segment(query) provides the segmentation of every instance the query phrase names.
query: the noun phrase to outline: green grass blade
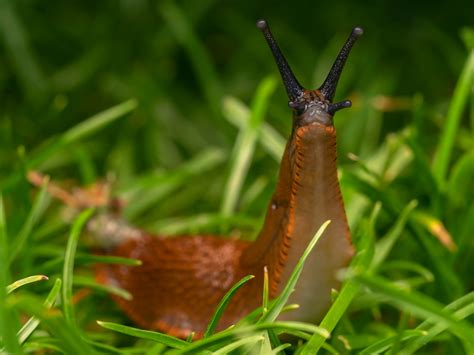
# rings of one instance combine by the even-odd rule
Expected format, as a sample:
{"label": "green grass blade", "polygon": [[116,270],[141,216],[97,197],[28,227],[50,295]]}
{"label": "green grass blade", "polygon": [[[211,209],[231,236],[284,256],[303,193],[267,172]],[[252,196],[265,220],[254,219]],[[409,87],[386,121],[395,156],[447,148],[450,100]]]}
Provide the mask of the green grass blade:
{"label": "green grass blade", "polygon": [[42,326],[46,327],[51,336],[56,340],[55,345],[59,346],[64,353],[69,354],[94,354],[93,350],[87,343],[83,341],[79,331],[77,328],[66,321],[59,310],[47,308],[36,297],[28,296],[21,296],[11,300],[12,307],[33,316],[41,322]]}
{"label": "green grass blade", "polygon": [[404,310],[408,312],[423,318],[431,318],[437,322],[445,325],[452,333],[474,345],[474,327],[466,321],[461,321],[457,319],[449,312],[443,309],[441,305],[433,299],[415,291],[407,292],[402,290],[383,278],[373,275],[361,274],[354,277],[357,281],[384,296],[392,303]]}
{"label": "green grass blade", "polygon": [[86,287],[96,291],[103,292],[118,296],[124,299],[129,301],[133,299],[132,294],[125,290],[116,286],[110,285],[99,284],[94,280],[88,277],[80,276],[75,276],[73,283],[74,286]]}
{"label": "green grass blade", "polygon": [[44,275],[33,275],[16,281],[13,283],[7,286],[7,292],[8,294],[12,292],[18,288],[30,283],[41,281],[48,280],[48,277]]}
{"label": "green grass blade", "polygon": [[230,215],[235,211],[241,191],[243,183],[247,174],[260,132],[260,128],[265,116],[270,98],[276,88],[277,81],[272,77],[266,77],[259,85],[252,104],[251,116],[246,125],[240,132],[234,147],[231,160],[232,165],[227,183],[224,192],[224,196],[221,207],[221,213],[224,215]]}
{"label": "green grass blade", "polygon": [[130,266],[138,266],[142,265],[142,261],[137,259],[114,256],[104,255],[79,254],[76,255],[76,261],[80,261],[82,263],[99,263],[114,264]]}
{"label": "green grass blade", "polygon": [[112,122],[134,110],[138,104],[135,99],[131,99],[108,109],[93,116],[87,119],[65,132],[61,137],[61,141],[62,145],[65,145],[73,143],[93,134]]}
{"label": "green grass blade", "polygon": [[229,340],[239,339],[244,337],[256,335],[261,335],[261,331],[266,330],[272,330],[280,334],[285,333],[292,333],[296,331],[304,332],[306,334],[318,334],[326,339],[330,336],[326,330],[312,324],[300,322],[282,321],[275,321],[273,322],[234,327],[212,335],[206,338],[197,341],[180,350],[180,353],[185,354],[195,354],[201,351],[217,349],[227,344]]}
{"label": "green grass blade", "polygon": [[322,224],[309,244],[298,262],[295,267],[287,283],[281,293],[268,308],[268,312],[262,315],[258,322],[259,323],[263,323],[275,320],[281,312],[283,308],[287,302],[290,296],[294,289],[303,269],[304,263],[311,252],[320,238],[323,234],[330,222],[331,221],[327,221]]}
{"label": "green grass blade", "polygon": [[101,327],[118,332],[124,334],[142,339],[152,340],[153,341],[167,345],[169,347],[176,349],[181,349],[190,344],[182,340],[162,333],[139,329],[109,322],[96,321]]}
{"label": "green grass blade", "polygon": [[[263,121],[261,128],[261,131],[259,135],[259,143],[275,161],[280,162],[286,143],[285,138],[269,124]],[[240,130],[243,130],[251,116],[250,110],[243,102],[233,97],[229,96],[224,98],[223,103],[223,113],[226,119]]]}
{"label": "green grass blade", "polygon": [[12,328],[12,313],[6,304],[7,298],[7,287],[10,278],[9,263],[7,262],[8,258],[8,240],[7,229],[4,211],[3,198],[1,191],[0,192],[0,337],[2,340],[6,351],[13,354],[19,352],[19,346],[15,334],[14,326]]}
{"label": "green grass blade", "polygon": [[64,317],[70,325],[75,325],[75,320],[72,298],[73,277],[74,265],[74,261],[78,240],[83,227],[87,221],[95,211],[92,209],[87,209],[80,213],[80,214],[75,220],[72,226],[66,249],[63,270],[63,282],[61,296],[62,294],[62,302]]}
{"label": "green grass blade", "polygon": [[205,338],[213,334],[222,315],[232,298],[235,294],[245,283],[254,278],[254,275],[248,275],[243,278],[239,281],[227,292],[218,305],[213,315],[203,336]]}
{"label": "green grass blade", "polygon": [[462,115],[468,100],[474,76],[474,50],[471,50],[458,81],[448,111],[445,124],[442,130],[442,134],[434,157],[432,168],[433,174],[440,187],[444,189],[445,180],[450,161],[460,124]]}
{"label": "green grass blade", "polygon": [[370,346],[361,351],[358,355],[363,355],[378,354],[385,351],[389,349],[394,345],[396,341],[405,341],[411,339],[415,337],[419,337],[425,335],[426,331],[416,330],[405,330],[401,335],[397,335],[389,337],[387,337],[376,342]]}
{"label": "green grass blade", "polygon": [[[34,317],[32,317],[25,323],[19,331],[17,335],[20,344],[23,344],[34,331],[40,323],[40,320]],[[55,283],[53,287],[49,293],[43,305],[45,308],[49,308],[53,307],[56,302],[58,296],[61,289],[61,283],[62,285],[61,279],[56,279]]]}
{"label": "green grass blade", "polygon": [[95,133],[109,124],[134,110],[137,106],[137,100],[132,99],[105,110],[88,118],[71,128],[62,135],[54,139],[39,150],[27,161],[27,168],[31,169],[35,168],[46,160],[51,158],[53,154],[69,145],[87,137]]}
{"label": "green grass blade", "polygon": [[387,234],[378,241],[375,246],[375,253],[372,262],[371,268],[376,268],[386,259],[400,235],[401,235],[407,222],[408,218],[410,214],[418,204],[417,200],[413,200],[404,208],[400,214],[400,216],[394,225]]}
{"label": "green grass blade", "polygon": [[254,345],[258,343],[263,341],[265,339],[263,335],[255,335],[253,336],[249,336],[233,342],[225,346],[214,352],[213,351],[213,355],[225,355],[238,348],[244,346],[248,346],[252,344]]}
{"label": "green grass blade", "polygon": [[[414,353],[419,349],[427,344],[439,334],[447,329],[447,325],[437,323],[432,319],[427,319],[420,324],[416,329],[425,331],[426,335],[407,342],[404,347],[400,350],[400,354],[410,354]],[[474,292],[472,292],[464,296],[463,296],[446,306],[445,310],[452,312],[457,319],[464,319],[470,317],[474,312]]]}
{"label": "green grass blade", "polygon": [[26,221],[18,234],[14,240],[11,246],[10,255],[10,261],[11,263],[22,249],[30,236],[33,228],[36,224],[41,216],[46,206],[46,203],[48,199],[48,195],[47,191],[48,181],[46,181],[43,185],[31,209]]}

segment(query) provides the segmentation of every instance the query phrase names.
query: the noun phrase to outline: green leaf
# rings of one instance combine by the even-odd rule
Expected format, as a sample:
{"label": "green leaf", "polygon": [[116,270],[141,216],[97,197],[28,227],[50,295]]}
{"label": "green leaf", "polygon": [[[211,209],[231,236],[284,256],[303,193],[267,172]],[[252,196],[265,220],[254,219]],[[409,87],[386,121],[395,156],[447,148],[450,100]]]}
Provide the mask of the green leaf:
{"label": "green leaf", "polygon": [[471,50],[457,83],[449,108],[446,119],[434,158],[432,168],[433,173],[440,187],[444,188],[446,177],[454,146],[464,110],[469,97],[474,75],[474,50]]}
{"label": "green leaf", "polygon": [[63,282],[61,296],[62,294],[62,304],[65,320],[71,325],[75,324],[75,319],[72,298],[73,275],[74,267],[74,261],[78,240],[83,227],[94,212],[94,209],[88,209],[81,212],[79,216],[75,220],[72,226],[65,253],[63,271]]}
{"label": "green leaf", "polygon": [[12,262],[27,242],[32,232],[33,228],[41,217],[44,210],[46,206],[47,202],[48,192],[47,194],[48,181],[45,181],[31,209],[26,221],[18,234],[14,240],[11,246],[10,255],[10,262]]}
{"label": "green leaf", "polygon": [[1,191],[0,192],[0,333],[6,352],[9,352],[13,354],[19,352],[19,346],[15,334],[15,330],[13,326],[13,314],[6,304],[7,298],[7,286],[10,278],[8,251],[8,242],[7,229],[4,211],[3,198]]}
{"label": "green leaf", "polygon": [[[17,335],[20,344],[24,343],[28,338],[32,334],[39,324],[40,320],[32,316],[22,327],[19,331]],[[43,304],[45,308],[52,308],[55,304],[58,296],[61,289],[61,283],[62,285],[61,279],[56,279],[55,283]]]}
{"label": "green leaf", "polygon": [[358,354],[361,355],[378,354],[385,351],[389,349],[398,341],[405,341],[411,339],[415,337],[419,337],[425,335],[426,331],[416,330],[405,330],[402,334],[384,338],[374,343],[370,346],[365,349]]}
{"label": "green leaf", "polygon": [[357,281],[384,296],[393,304],[399,307],[408,313],[412,313],[422,318],[431,318],[437,322],[444,325],[455,335],[469,342],[474,346],[474,327],[466,321],[461,321],[455,318],[451,313],[444,310],[438,302],[429,297],[415,291],[406,292],[383,278],[374,275],[370,275],[362,273],[354,276]]}
{"label": "green leaf", "polygon": [[13,283],[7,286],[7,292],[8,294],[12,292],[18,288],[30,283],[41,281],[48,280],[48,277],[44,275],[34,275],[16,281]]}
{"label": "green leaf", "polygon": [[252,103],[251,116],[246,125],[239,133],[234,148],[231,159],[232,164],[228,180],[224,192],[224,196],[221,207],[221,213],[228,216],[234,212],[238,202],[238,198],[241,193],[242,186],[248,171],[260,132],[260,128],[264,119],[266,113],[270,98],[276,88],[276,80],[272,77],[267,77],[261,81],[258,88]]}
{"label": "green leaf", "polygon": [[188,343],[180,339],[161,333],[152,331],[144,330],[139,329],[114,323],[108,322],[96,321],[101,327],[115,331],[124,334],[142,339],[150,340],[164,344],[172,348],[179,349],[183,349]]}
{"label": "green leaf", "polygon": [[254,275],[248,275],[236,283],[225,295],[221,300],[216,309],[213,315],[203,336],[204,339],[214,333],[215,328],[216,328],[221,317],[227,306],[235,294],[245,283],[254,278]]}
{"label": "green leaf", "polygon": [[[69,354],[94,354],[92,348],[83,340],[79,331],[74,325],[64,319],[64,318],[59,310],[46,308],[36,297],[28,296],[20,296],[12,300],[11,306],[21,311],[28,313],[38,319],[56,341],[55,344],[61,348],[64,353]],[[54,289],[57,295],[56,287]]]}

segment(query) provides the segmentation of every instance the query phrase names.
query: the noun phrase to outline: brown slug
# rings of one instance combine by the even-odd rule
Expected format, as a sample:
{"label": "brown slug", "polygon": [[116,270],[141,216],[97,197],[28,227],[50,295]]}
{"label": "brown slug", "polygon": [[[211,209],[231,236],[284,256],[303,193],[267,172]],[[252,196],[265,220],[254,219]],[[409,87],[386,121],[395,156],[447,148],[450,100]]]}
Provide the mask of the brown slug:
{"label": "brown slug", "polygon": [[131,293],[134,298],[129,301],[113,296],[117,304],[135,323],[144,328],[162,331],[183,338],[194,332],[196,338],[202,336],[219,302],[228,290],[243,277],[250,274],[257,276],[245,284],[232,298],[219,323],[219,330],[228,327],[262,304],[263,270],[267,266],[271,298],[277,296],[284,286],[301,255],[319,227],[328,219],[331,223],[307,260],[296,288],[289,301],[300,305],[299,309],[280,315],[281,319],[304,321],[319,321],[331,304],[331,289],[339,287],[336,272],[347,265],[354,252],[337,176],[336,133],[333,123],[334,114],[340,109],[352,106],[349,100],[333,103],[336,87],[346,60],[355,41],[364,32],[358,27],[354,28],[341,50],[323,84],[317,90],[306,90],[299,84],[271,33],[266,21],[260,20],[256,24],[262,32],[273,54],[289,98],[289,105],[293,112],[293,128],[282,158],[277,185],[270,201],[262,229],[254,242],[226,239],[208,235],[184,236],[169,238],[149,234],[129,226],[116,215],[98,216],[90,222],[89,229],[100,239],[106,254],[139,259],[143,265],[134,267],[119,265],[99,264],[96,268],[96,276],[99,282],[120,287]]}

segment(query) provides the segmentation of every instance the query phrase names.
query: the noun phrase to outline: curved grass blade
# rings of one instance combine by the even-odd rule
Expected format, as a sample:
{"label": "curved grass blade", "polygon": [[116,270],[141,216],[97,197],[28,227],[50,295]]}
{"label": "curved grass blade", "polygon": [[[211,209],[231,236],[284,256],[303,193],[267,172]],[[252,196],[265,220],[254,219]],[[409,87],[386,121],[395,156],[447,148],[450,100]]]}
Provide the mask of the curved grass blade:
{"label": "curved grass blade", "polygon": [[77,276],[74,279],[73,284],[76,286],[80,286],[87,287],[91,289],[115,295],[129,301],[133,299],[133,296],[127,291],[121,288],[111,285],[106,285],[100,284],[96,282],[92,279],[87,277]]}
{"label": "curved grass blade", "polygon": [[6,351],[13,354],[19,352],[19,347],[15,335],[15,331],[12,325],[12,311],[6,306],[7,294],[7,288],[10,278],[10,273],[9,266],[7,262],[8,258],[8,242],[7,229],[4,211],[3,198],[1,191],[0,192],[0,336],[3,341],[3,345]]}
{"label": "curved grass blade", "polygon": [[391,348],[396,342],[401,341],[405,341],[412,338],[422,336],[426,334],[426,331],[418,330],[405,330],[401,335],[397,335],[385,338],[378,341],[361,351],[358,355],[363,355],[378,354],[387,350]]}
{"label": "curved grass blade", "polygon": [[80,261],[82,263],[101,263],[114,264],[130,266],[138,266],[142,265],[142,261],[138,259],[128,258],[115,256],[103,255],[80,254],[76,254],[76,261]]}
{"label": "curved grass blade", "polygon": [[261,81],[258,87],[251,106],[251,115],[246,125],[239,133],[232,155],[232,166],[230,170],[229,177],[224,192],[224,197],[222,201],[221,209],[222,215],[229,215],[233,213],[236,207],[242,186],[248,171],[258,138],[260,133],[260,129],[267,110],[270,98],[276,88],[277,81],[272,77],[267,77]]}
{"label": "curved grass blade", "polygon": [[213,333],[222,315],[231,299],[238,290],[247,282],[255,277],[254,275],[248,275],[243,278],[232,287],[221,300],[214,313],[203,336],[204,339]]}
{"label": "curved grass blade", "polygon": [[411,213],[418,204],[417,200],[412,200],[402,211],[398,219],[387,234],[378,241],[375,246],[375,252],[374,257],[372,261],[371,268],[376,268],[386,259],[396,242],[399,237],[403,231],[406,224]]}
{"label": "curved grass blade", "polygon": [[[410,341],[400,350],[400,354],[411,354],[416,352],[420,348],[424,346],[439,334],[447,329],[446,324],[436,324],[434,320],[430,319],[427,319],[420,324],[416,329],[426,331],[426,335]],[[457,319],[464,319],[474,314],[474,292],[472,292],[464,296],[463,296],[446,306],[445,310],[452,312]]]}
{"label": "curved grass blade", "polygon": [[139,329],[114,323],[108,322],[97,321],[97,324],[104,328],[115,331],[120,333],[139,338],[144,339],[150,340],[167,345],[169,347],[176,349],[183,349],[186,345],[190,345],[186,341],[161,333],[152,331],[144,330]]}
{"label": "curved grass blade", "polygon": [[18,288],[30,283],[41,281],[48,280],[48,277],[44,275],[34,275],[16,281],[13,283],[7,286],[7,294],[9,294]]}
{"label": "curved grass blade", "polygon": [[23,226],[18,234],[12,243],[9,257],[10,263],[11,263],[22,249],[30,236],[33,228],[36,224],[41,216],[46,206],[48,198],[47,188],[48,186],[48,181],[47,179],[43,184],[39,193],[35,200],[33,205]]}
{"label": "curved grass blade", "polygon": [[269,307],[267,312],[264,314],[262,316],[257,323],[261,323],[273,321],[278,317],[293,291],[300,276],[305,262],[307,258],[326,229],[330,222],[329,220],[322,224],[309,244],[294,269],[287,283],[281,293],[274,301]]}
{"label": "curved grass blade", "polygon": [[311,334],[318,334],[326,339],[329,337],[329,333],[325,329],[308,323],[285,321],[277,321],[269,323],[261,323],[247,326],[235,327],[228,329],[197,341],[180,350],[180,353],[185,354],[195,354],[205,350],[213,350],[228,343],[228,341],[235,339],[239,339],[245,336],[261,335],[261,330],[273,330],[278,333],[291,333],[295,331],[299,331]]}
{"label": "curved grass blade", "polygon": [[213,351],[213,355],[225,355],[238,348],[243,346],[254,345],[258,343],[263,341],[265,339],[264,336],[260,335],[256,335],[254,336],[246,337],[242,339],[233,342],[225,346],[214,352]]}
{"label": "curved grass blade", "polygon": [[469,97],[474,75],[474,50],[471,50],[458,81],[448,111],[445,124],[442,130],[442,134],[434,157],[432,168],[433,174],[440,187],[444,188],[446,176],[455,142],[457,133],[459,128],[463,112]]}
{"label": "curved grass blade", "polygon": [[11,305],[16,309],[29,314],[33,316],[41,322],[42,326],[44,326],[57,342],[56,345],[58,345],[65,354],[94,354],[93,349],[85,342],[84,342],[78,329],[72,324],[66,321],[60,311],[56,309],[50,309],[44,306],[36,297],[28,296],[22,296],[11,299]]}
{"label": "curved grass blade", "polygon": [[[24,324],[17,334],[18,339],[20,344],[24,343],[28,338],[34,331],[39,324],[40,320],[34,317],[32,317]],[[61,279],[56,279],[55,283],[53,287],[49,293],[44,303],[43,304],[45,308],[49,308],[53,307],[57,299],[57,297],[61,289],[61,285],[62,283]]]}
{"label": "curved grass blade", "polygon": [[407,292],[401,290],[385,279],[374,275],[360,274],[355,276],[355,280],[384,296],[393,304],[408,312],[423,318],[431,318],[438,323],[443,324],[454,334],[460,338],[465,340],[474,345],[474,328],[470,323],[456,319],[450,312],[442,308],[440,304],[433,299],[415,291]]}
{"label": "curved grass blade", "polygon": [[[263,122],[261,128],[259,139],[260,144],[275,161],[280,162],[286,144],[286,140],[280,133],[267,123]],[[228,96],[223,99],[223,113],[227,120],[239,129],[243,129],[250,117],[250,110],[243,102],[232,96]]]}
{"label": "curved grass blade", "polygon": [[63,270],[63,282],[61,296],[62,294],[62,302],[64,317],[69,324],[74,324],[74,312],[72,300],[73,273],[74,265],[74,259],[78,241],[81,231],[88,219],[92,216],[94,209],[88,209],[81,212],[79,216],[75,220],[72,227],[66,248]]}

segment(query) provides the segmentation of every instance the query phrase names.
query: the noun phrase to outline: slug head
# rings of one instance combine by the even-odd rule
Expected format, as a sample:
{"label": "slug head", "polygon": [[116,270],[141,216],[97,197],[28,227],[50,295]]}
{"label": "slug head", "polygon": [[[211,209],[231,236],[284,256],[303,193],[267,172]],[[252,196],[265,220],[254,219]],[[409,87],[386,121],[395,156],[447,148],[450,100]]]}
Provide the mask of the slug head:
{"label": "slug head", "polygon": [[338,81],[347,58],[354,43],[364,33],[361,27],[355,27],[339,53],[331,69],[322,85],[317,90],[307,90],[301,86],[292,71],[273,36],[267,23],[265,20],[259,20],[256,25],[263,33],[272,52],[281,75],[289,98],[289,107],[293,109],[294,113],[295,125],[302,126],[316,122],[328,126],[333,126],[333,116],[338,110],[351,106],[351,100],[346,100],[341,102],[333,103],[333,100]]}

